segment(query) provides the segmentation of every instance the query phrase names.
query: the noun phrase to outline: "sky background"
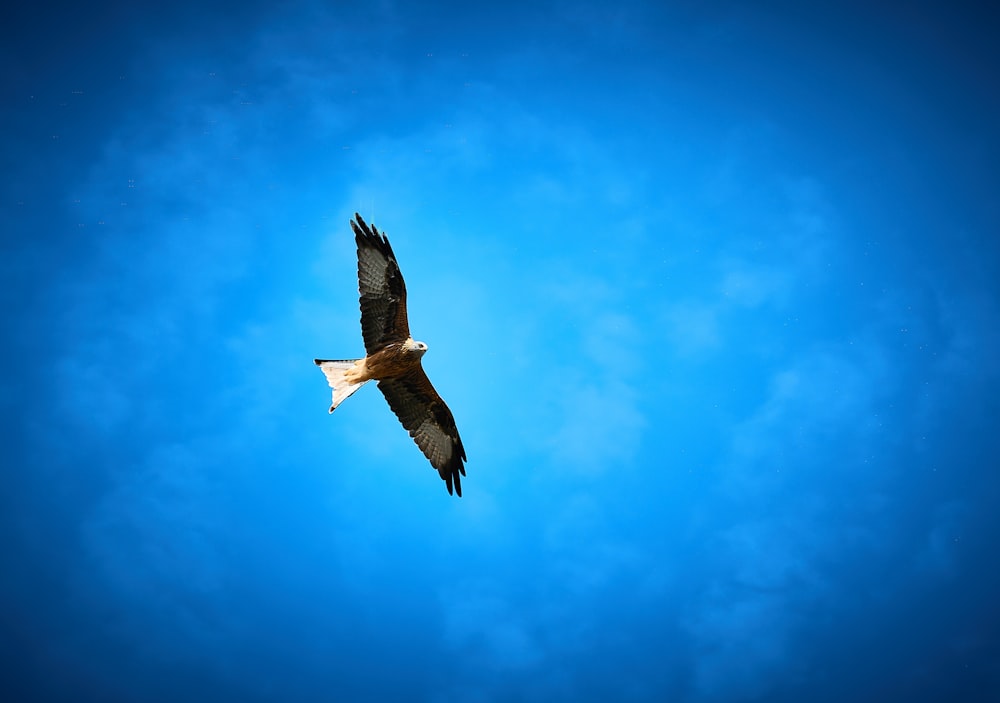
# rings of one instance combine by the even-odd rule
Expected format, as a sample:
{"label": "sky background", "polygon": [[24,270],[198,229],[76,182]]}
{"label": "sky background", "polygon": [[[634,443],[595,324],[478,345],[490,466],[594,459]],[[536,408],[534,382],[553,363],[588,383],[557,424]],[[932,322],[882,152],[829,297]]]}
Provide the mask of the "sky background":
{"label": "sky background", "polygon": [[[539,2],[524,3],[287,2],[5,5],[0,22],[0,237],[3,478],[0,500],[0,657],[5,700],[18,701],[601,701],[994,701],[1000,699],[1000,130],[1000,54],[996,16],[921,3]],[[329,415],[330,391],[311,359],[360,356],[355,248],[348,223],[355,210],[389,235],[408,285],[411,331],[430,346],[423,365],[456,416],[469,459],[463,499],[452,497],[372,386]]]}

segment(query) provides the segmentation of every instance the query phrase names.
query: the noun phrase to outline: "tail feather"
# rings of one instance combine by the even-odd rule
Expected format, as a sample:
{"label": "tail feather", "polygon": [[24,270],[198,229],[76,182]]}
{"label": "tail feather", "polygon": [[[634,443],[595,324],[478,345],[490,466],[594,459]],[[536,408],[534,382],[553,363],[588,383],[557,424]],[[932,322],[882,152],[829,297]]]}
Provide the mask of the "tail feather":
{"label": "tail feather", "polygon": [[315,359],[314,363],[322,370],[327,379],[330,386],[333,390],[332,397],[332,404],[329,411],[331,413],[344,401],[364,385],[367,381],[359,383],[352,383],[346,380],[344,376],[345,372],[354,367],[358,359],[346,360],[325,360]]}

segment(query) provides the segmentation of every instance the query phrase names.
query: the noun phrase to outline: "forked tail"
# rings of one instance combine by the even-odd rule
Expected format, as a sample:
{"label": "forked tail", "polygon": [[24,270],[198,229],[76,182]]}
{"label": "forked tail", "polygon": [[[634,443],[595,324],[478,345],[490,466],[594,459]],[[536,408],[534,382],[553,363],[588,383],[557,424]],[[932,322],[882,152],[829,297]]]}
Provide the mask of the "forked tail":
{"label": "forked tail", "polygon": [[363,381],[359,383],[350,382],[345,378],[345,374],[348,370],[353,368],[358,360],[325,360],[315,359],[314,362],[324,373],[332,390],[332,404],[329,410],[330,414],[345,400],[364,385],[368,381]]}

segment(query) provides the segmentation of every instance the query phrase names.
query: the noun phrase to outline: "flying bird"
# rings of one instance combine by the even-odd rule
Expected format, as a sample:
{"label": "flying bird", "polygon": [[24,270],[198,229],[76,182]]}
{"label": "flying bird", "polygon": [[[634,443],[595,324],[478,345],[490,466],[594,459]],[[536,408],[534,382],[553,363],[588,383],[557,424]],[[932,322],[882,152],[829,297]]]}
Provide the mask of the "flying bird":
{"label": "flying bird", "polygon": [[396,258],[384,233],[368,226],[357,212],[351,223],[357,246],[362,335],[366,352],[365,358],[342,360],[313,360],[325,375],[333,392],[329,413],[369,381],[375,380],[393,412],[444,481],[450,494],[462,495],[460,476],[466,475],[464,464],[466,456],[452,413],[431,384],[421,365],[421,359],[428,346],[411,338],[408,324],[405,285]]}

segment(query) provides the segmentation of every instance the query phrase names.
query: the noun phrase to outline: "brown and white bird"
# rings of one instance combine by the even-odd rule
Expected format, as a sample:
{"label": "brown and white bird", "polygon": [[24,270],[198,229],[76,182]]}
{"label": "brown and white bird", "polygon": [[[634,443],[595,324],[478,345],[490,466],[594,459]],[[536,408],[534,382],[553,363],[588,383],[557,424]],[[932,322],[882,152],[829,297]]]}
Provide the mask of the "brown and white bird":
{"label": "brown and white bird", "polygon": [[452,413],[433,387],[421,366],[421,359],[428,346],[411,338],[408,326],[405,285],[394,254],[386,237],[373,226],[369,227],[357,213],[351,224],[357,244],[361,323],[366,356],[360,359],[338,360],[314,360],[325,375],[333,392],[330,413],[368,381],[375,380],[394,413],[446,484],[449,494],[462,495],[460,476],[464,476],[466,456]]}

